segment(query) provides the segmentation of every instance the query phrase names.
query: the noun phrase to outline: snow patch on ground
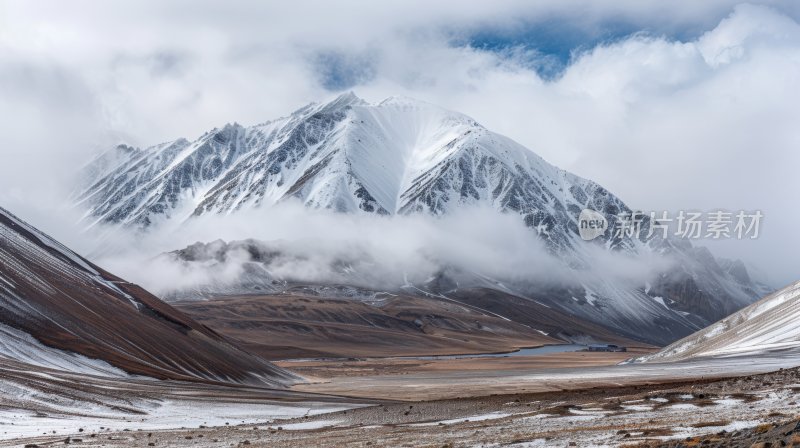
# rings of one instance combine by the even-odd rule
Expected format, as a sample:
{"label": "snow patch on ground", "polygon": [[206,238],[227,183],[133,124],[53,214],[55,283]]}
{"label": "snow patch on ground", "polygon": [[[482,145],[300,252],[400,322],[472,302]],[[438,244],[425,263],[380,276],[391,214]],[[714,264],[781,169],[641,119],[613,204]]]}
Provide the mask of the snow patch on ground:
{"label": "snow patch on ground", "polygon": [[494,412],[485,414],[477,415],[461,418],[414,424],[408,426],[432,426],[442,424],[446,425],[451,424],[480,421],[504,418],[514,414],[499,412]]}
{"label": "snow patch on ground", "polygon": [[82,428],[84,433],[132,430],[158,430],[182,428],[197,428],[202,425],[207,427],[248,424],[262,424],[266,421],[276,426],[281,426],[285,429],[312,429],[310,426],[319,422],[309,422],[307,428],[301,427],[306,423],[280,425],[278,421],[339,411],[353,408],[354,406],[307,402],[295,405],[279,404],[227,403],[219,401],[210,402],[201,402],[189,400],[165,400],[160,402],[152,402],[146,415],[126,414],[121,412],[113,413],[97,409],[85,409],[86,416],[52,416],[28,411],[12,410],[0,410],[0,441],[23,437],[33,437],[46,434],[66,435],[79,433]]}
{"label": "snow patch on ground", "polygon": [[308,430],[319,429],[334,426],[338,424],[342,423],[342,420],[319,420],[317,421],[305,422],[286,424],[279,426],[284,430]]}
{"label": "snow patch on ground", "polygon": [[52,348],[44,345],[28,334],[0,323],[0,357],[18,361],[40,367],[55,369],[91,375],[97,375],[118,378],[131,377],[127,373],[101,360],[91,359],[81,355]]}

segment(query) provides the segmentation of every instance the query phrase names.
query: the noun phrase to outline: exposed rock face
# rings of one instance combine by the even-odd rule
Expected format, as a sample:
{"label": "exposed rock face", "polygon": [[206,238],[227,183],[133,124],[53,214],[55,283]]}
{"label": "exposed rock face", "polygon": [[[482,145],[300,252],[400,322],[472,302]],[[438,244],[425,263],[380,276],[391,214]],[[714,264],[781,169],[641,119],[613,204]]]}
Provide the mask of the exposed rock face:
{"label": "exposed rock face", "polygon": [[[160,300],[137,285],[129,283],[99,268],[6,211],[0,207],[0,325],[13,328],[7,333],[13,333],[20,343],[26,342],[29,349],[42,351],[42,356],[52,356],[56,351],[42,349],[39,344],[92,359],[104,361],[129,373],[169,379],[244,383],[280,387],[299,380],[295,376],[253,355],[246,353],[229,341]],[[8,352],[1,355],[14,358],[16,353]],[[20,352],[27,349],[18,345],[13,349]],[[25,353],[25,361],[37,355]]]}

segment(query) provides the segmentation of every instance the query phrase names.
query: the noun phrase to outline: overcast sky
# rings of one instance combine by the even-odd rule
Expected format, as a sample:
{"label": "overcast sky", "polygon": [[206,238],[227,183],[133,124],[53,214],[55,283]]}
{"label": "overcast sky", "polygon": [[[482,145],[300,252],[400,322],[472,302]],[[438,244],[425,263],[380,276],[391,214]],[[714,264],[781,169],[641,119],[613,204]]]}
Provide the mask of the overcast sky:
{"label": "overcast sky", "polygon": [[800,279],[800,207],[795,197],[800,188],[800,24],[800,3],[792,1],[753,2],[746,4],[723,0],[662,2],[630,1],[504,1],[290,2],[153,2],[0,1],[0,204],[58,236],[73,220],[59,211],[69,190],[69,176],[97,151],[121,141],[143,146],[199,134],[229,122],[253,124],[284,115],[309,102],[326,100],[347,89],[373,103],[391,95],[407,95],[468,114],[490,129],[513,138],[558,166],[601,183],[633,207],[648,210],[700,209],[763,210],[765,217],[760,240],[714,245],[715,253],[743,259],[770,273],[777,284]]}

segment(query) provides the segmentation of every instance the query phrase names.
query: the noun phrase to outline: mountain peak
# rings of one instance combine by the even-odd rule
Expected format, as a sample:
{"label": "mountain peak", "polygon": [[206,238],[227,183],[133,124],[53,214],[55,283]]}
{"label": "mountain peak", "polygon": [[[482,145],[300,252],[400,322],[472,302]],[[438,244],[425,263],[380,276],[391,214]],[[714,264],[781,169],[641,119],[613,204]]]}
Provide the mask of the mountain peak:
{"label": "mountain peak", "polygon": [[405,106],[416,106],[439,107],[430,103],[411,97],[404,95],[395,95],[388,97],[379,103],[378,102],[378,106],[398,105]]}
{"label": "mountain peak", "polygon": [[343,93],[327,103],[324,104],[321,109],[335,109],[342,108],[355,105],[367,105],[368,103],[364,100],[359,97],[352,91],[347,92]]}

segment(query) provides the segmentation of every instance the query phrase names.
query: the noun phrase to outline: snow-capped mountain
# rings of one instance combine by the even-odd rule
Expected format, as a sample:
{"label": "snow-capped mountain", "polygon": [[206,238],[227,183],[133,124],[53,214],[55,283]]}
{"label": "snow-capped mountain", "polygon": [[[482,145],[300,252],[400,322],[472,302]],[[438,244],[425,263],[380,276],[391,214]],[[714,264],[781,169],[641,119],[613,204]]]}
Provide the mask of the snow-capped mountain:
{"label": "snow-capped mountain", "polygon": [[121,145],[101,155],[84,169],[83,182],[75,196],[77,205],[86,209],[87,224],[108,223],[143,229],[168,219],[181,221],[208,214],[225,215],[256,207],[268,207],[292,197],[312,208],[324,208],[349,213],[405,214],[422,213],[442,216],[460,207],[478,205],[518,215],[566,265],[582,270],[592,263],[586,251],[596,247],[633,254],[655,254],[673,259],[675,265],[650,283],[622,289],[607,278],[596,278],[579,291],[570,288],[519,288],[513,292],[528,296],[542,296],[564,310],[596,321],[611,322],[623,327],[636,320],[636,328],[657,328],[667,341],[676,339],[743,307],[769,290],[752,281],[739,263],[716,260],[706,249],[693,247],[688,241],[677,239],[645,239],[650,222],[644,218],[641,237],[612,237],[610,232],[588,243],[579,237],[578,218],[583,209],[593,209],[607,217],[609,229],[615,227],[618,213],[631,212],[624,202],[594,182],[558,169],[518,143],[488,130],[469,117],[408,98],[392,98],[371,105],[349,92],[327,103],[307,105],[289,116],[250,127],[232,124],[210,131],[193,141],[181,139],[142,149]]}
{"label": "snow-capped mountain", "polygon": [[440,215],[460,206],[480,203],[516,213],[559,247],[571,244],[578,212],[585,206],[614,213],[625,208],[623,203],[598,185],[554,167],[529,150],[507,138],[490,131],[468,117],[414,100],[394,97],[372,106],[349,92],[326,104],[305,106],[290,116],[247,128],[234,123],[209,132],[192,142],[182,139],[141,150],[122,145],[103,154],[85,168],[86,187],[76,195],[78,204],[88,207],[91,220],[145,226],[165,216],[181,219],[209,213],[227,214],[250,207],[268,206],[290,197],[298,198],[309,207],[334,209],[339,211],[387,214],[423,212]]}
{"label": "snow-capped mountain", "polygon": [[700,357],[751,355],[800,348],[800,281],[782,289],[702,330],[676,342],[656,353],[636,360],[642,362],[668,362]]}
{"label": "snow-capped mountain", "polygon": [[200,380],[255,384],[277,387],[296,381],[296,377],[256,356],[246,353],[227,340],[157,298],[138,286],[127,282],[99,268],[0,207],[0,358],[48,368],[106,376],[143,375],[161,379]]}

